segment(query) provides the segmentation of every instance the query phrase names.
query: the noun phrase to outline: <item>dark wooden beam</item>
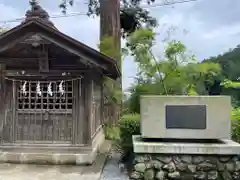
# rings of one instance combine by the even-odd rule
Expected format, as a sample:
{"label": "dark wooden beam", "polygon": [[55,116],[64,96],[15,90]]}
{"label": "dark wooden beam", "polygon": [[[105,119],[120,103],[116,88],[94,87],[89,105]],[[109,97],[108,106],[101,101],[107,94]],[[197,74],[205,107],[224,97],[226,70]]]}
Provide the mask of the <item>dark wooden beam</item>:
{"label": "dark wooden beam", "polygon": [[53,43],[66,50],[72,54],[74,54],[80,57],[83,57],[78,59],[80,60],[80,61],[87,65],[92,64],[98,67],[100,67],[105,70],[108,71],[108,68],[106,64],[99,64],[94,61],[96,60],[93,60],[82,53],[81,54],[78,50],[71,48],[70,48],[63,43],[62,43],[59,41],[57,41],[53,38],[47,34],[42,34],[42,36]]}
{"label": "dark wooden beam", "polygon": [[[49,62],[52,61],[50,62],[55,63],[51,65],[51,68],[61,68],[63,67],[67,69],[71,68],[72,69],[76,69],[76,67],[81,66],[89,67],[89,68],[94,66],[91,65],[86,65],[85,63],[81,63],[82,61],[82,59],[81,58],[77,59],[71,59],[77,61],[76,62],[75,64],[73,60],[73,63],[71,64],[67,64],[67,57],[65,57],[62,59],[57,58],[53,57],[55,58],[48,58]],[[22,57],[24,58],[18,57],[0,57],[0,63],[6,63],[23,62],[28,62],[35,61],[39,59],[40,60],[38,57],[28,57],[30,58]],[[63,62],[66,60],[66,63],[64,64],[57,64],[57,63],[60,59],[62,63]]]}
{"label": "dark wooden beam", "polygon": [[[87,66],[76,59],[71,59],[73,60],[70,65],[69,60],[67,63],[67,57],[64,57],[64,59],[54,58],[48,58],[48,66],[49,70],[47,71],[46,72],[50,71],[51,69],[55,69],[72,70],[72,69],[74,70],[91,68],[91,66]],[[38,59],[37,57],[27,58],[23,58],[17,57],[11,58],[8,57],[4,58],[0,58],[0,63],[5,63],[9,66],[15,69],[24,69],[30,69],[24,67],[28,67],[29,64],[31,68],[34,65],[41,65],[39,61],[41,60],[40,58]],[[44,70],[40,70],[40,72],[44,72]],[[65,60],[66,58],[66,62]],[[93,66],[92,68],[94,68]]]}
{"label": "dark wooden beam", "polygon": [[39,62],[38,60],[39,66],[39,71],[42,72],[49,72],[49,64],[48,53],[48,49],[47,49],[48,47],[44,45],[42,45],[42,48],[44,48],[40,51],[43,51],[39,53]]}
{"label": "dark wooden beam", "polygon": [[[21,61],[19,60],[24,61],[30,61],[38,59],[37,57],[28,58],[14,57],[9,57],[3,58],[5,57],[0,57],[0,63],[1,63],[9,61]],[[58,58],[49,58],[49,60],[55,60]]]}
{"label": "dark wooden beam", "polygon": [[21,42],[28,37],[34,34],[35,33],[27,33],[29,34],[25,34],[24,36],[19,37],[19,38],[12,41],[12,42],[5,45],[5,44],[2,46],[0,46],[0,53],[7,50],[8,49],[13,48],[16,44]]}
{"label": "dark wooden beam", "polygon": [[44,72],[30,71],[12,70],[4,70],[6,77],[17,77],[21,78],[28,77],[63,77],[74,76],[78,76],[89,71],[88,69],[80,69],[78,70],[71,70],[67,71],[59,70],[53,70],[49,72]]}

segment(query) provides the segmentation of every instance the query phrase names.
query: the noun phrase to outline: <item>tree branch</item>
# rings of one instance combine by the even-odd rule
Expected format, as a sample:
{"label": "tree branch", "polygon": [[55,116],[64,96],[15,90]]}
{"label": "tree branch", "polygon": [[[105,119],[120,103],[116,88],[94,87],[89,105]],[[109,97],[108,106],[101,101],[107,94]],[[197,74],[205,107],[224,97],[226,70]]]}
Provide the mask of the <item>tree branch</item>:
{"label": "tree branch", "polygon": [[161,69],[160,71],[158,64],[157,66],[158,62],[157,59],[155,57],[150,49],[149,48],[149,52],[151,56],[155,63],[155,65],[157,69],[161,84],[162,84],[164,90],[166,95],[168,94],[168,92],[164,82],[164,80],[161,74],[160,75],[161,71]]}

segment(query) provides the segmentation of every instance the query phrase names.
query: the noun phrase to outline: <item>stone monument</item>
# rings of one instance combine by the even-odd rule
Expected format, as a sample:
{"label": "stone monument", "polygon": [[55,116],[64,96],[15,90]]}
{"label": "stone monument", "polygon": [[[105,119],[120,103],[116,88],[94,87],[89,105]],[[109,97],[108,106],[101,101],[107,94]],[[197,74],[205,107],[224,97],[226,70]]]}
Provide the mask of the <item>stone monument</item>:
{"label": "stone monument", "polygon": [[231,122],[230,118],[231,110],[231,100],[229,96],[141,96],[141,136],[133,136],[133,144],[135,156],[133,172],[131,176],[132,179],[160,179],[158,180],[177,179],[187,180],[194,179],[207,179],[211,180],[226,179],[240,180],[240,144],[231,140]]}

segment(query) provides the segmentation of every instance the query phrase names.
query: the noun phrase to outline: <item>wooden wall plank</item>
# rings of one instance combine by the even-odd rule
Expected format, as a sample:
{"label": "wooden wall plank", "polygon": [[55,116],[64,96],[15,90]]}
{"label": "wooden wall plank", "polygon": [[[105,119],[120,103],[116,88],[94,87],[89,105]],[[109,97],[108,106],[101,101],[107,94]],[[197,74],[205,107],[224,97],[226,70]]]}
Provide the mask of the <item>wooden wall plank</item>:
{"label": "wooden wall plank", "polygon": [[93,88],[92,73],[90,70],[89,72],[85,74],[83,81],[85,83],[83,83],[85,88],[84,89],[84,103],[85,119],[83,121],[84,143],[86,144],[90,144],[91,142],[91,131],[92,113],[92,102]]}

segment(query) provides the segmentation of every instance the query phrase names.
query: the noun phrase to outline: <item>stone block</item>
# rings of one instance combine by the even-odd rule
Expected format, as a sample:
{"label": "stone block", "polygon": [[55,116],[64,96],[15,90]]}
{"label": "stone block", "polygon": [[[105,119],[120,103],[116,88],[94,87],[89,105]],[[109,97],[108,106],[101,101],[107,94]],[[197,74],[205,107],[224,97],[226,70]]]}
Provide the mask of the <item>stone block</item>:
{"label": "stone block", "polygon": [[76,165],[91,165],[94,161],[95,157],[93,152],[92,154],[76,154]]}
{"label": "stone block", "polygon": [[[6,151],[0,151],[0,162],[18,163],[35,164],[56,164],[83,165],[89,165],[93,164],[95,160],[99,150],[101,149],[102,153],[104,153],[108,151],[110,147],[110,143],[106,143],[106,148],[103,144],[100,149],[100,146],[102,142],[96,141],[95,146],[96,147],[69,147],[68,149],[61,147],[59,149],[54,146],[55,147],[48,147],[34,146],[34,148],[31,147],[31,145],[20,145],[22,146],[16,145],[12,147],[1,147]],[[101,137],[102,139],[102,136],[98,136]]]}
{"label": "stone block", "polygon": [[6,162],[7,156],[6,157],[7,153],[8,152],[0,152],[0,162]]}
{"label": "stone block", "polygon": [[53,157],[52,159],[52,154],[36,153],[25,153],[23,154],[22,152],[21,157],[22,164],[23,163],[38,164],[54,164]]}
{"label": "stone block", "polygon": [[20,160],[21,153],[17,153],[9,152],[5,154],[4,158],[4,162],[9,163],[7,162],[12,163],[20,163],[21,161],[20,162],[21,158]]}
{"label": "stone block", "polygon": [[[180,141],[171,143],[172,142],[158,142],[160,141],[153,142],[149,142],[143,141],[139,135],[135,135],[134,137],[133,135],[133,144],[134,152],[137,153],[143,153],[148,154],[146,153],[158,154],[156,153],[163,154],[169,154],[180,155],[182,154],[189,155],[193,154],[198,155],[222,155],[224,156],[219,160],[227,160],[225,161],[229,160],[224,158],[230,158],[232,157],[227,157],[232,154],[233,155],[239,154],[240,150],[240,144],[230,140],[222,140],[221,139],[222,143],[185,143]],[[196,159],[200,157],[199,156],[193,157],[195,158],[190,159],[186,156],[182,156],[183,160],[188,162],[193,161],[199,161],[199,164],[200,163],[202,159]],[[160,161],[170,161],[172,157],[166,157],[162,156],[161,159],[159,158]],[[213,158],[209,159],[209,160],[213,161],[214,159]]]}
{"label": "stone block", "polygon": [[[141,96],[141,102],[140,100],[141,110],[141,131],[142,137],[147,138],[166,138],[189,139],[231,139],[231,123],[230,119],[231,105],[231,98],[228,96],[160,96],[148,95],[146,96]],[[202,119],[198,119],[202,113],[203,115]],[[200,120],[203,123],[199,124]],[[174,112],[167,112],[171,110]],[[175,107],[173,108],[167,108],[169,107]],[[168,117],[169,114],[172,117]],[[178,109],[183,108],[184,110]],[[205,110],[202,108],[203,106]],[[195,106],[202,106],[198,107]]]}
{"label": "stone block", "polygon": [[76,165],[76,158],[75,154],[60,154],[58,163],[60,164],[71,165]]}

